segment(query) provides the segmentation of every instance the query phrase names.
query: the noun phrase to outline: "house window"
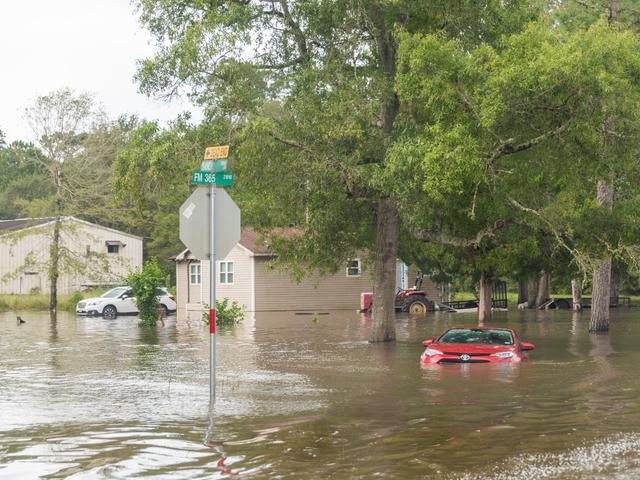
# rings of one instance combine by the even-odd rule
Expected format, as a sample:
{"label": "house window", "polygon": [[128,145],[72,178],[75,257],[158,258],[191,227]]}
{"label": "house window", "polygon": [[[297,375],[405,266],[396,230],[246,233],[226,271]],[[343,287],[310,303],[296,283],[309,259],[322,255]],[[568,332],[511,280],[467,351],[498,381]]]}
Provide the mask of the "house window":
{"label": "house window", "polygon": [[193,284],[200,284],[201,282],[201,264],[199,263],[193,263],[189,265],[189,269],[190,283]]}
{"label": "house window", "polygon": [[352,259],[347,262],[346,276],[349,277],[359,277],[361,274],[361,263],[360,259]]}
{"label": "house window", "polygon": [[234,262],[219,262],[220,282],[222,284],[233,284],[234,280]]}
{"label": "house window", "polygon": [[120,249],[125,247],[126,245],[120,241],[106,241],[107,251],[109,253],[115,253],[115,254],[119,253]]}

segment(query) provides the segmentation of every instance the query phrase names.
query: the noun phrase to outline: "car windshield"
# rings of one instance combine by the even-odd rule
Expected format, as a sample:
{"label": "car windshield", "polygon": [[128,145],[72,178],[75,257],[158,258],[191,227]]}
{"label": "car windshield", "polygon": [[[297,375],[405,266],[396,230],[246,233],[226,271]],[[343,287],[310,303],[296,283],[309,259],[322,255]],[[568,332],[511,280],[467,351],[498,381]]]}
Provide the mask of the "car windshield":
{"label": "car windshield", "polygon": [[501,345],[513,345],[513,338],[511,333],[507,330],[479,329],[470,329],[452,329],[446,332],[438,339],[437,343],[475,343]]}
{"label": "car windshield", "polygon": [[106,298],[115,298],[119,296],[127,290],[127,287],[118,287],[108,291],[101,295],[101,297]]}

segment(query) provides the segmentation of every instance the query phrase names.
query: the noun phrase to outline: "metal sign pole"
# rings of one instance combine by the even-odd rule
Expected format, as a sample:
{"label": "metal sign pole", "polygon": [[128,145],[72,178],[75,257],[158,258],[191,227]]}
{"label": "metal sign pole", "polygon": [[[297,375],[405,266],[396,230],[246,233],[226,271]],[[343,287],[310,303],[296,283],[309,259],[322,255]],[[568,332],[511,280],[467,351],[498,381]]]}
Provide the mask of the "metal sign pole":
{"label": "metal sign pole", "polygon": [[210,233],[210,303],[209,318],[210,326],[210,409],[212,411],[215,403],[216,389],[216,289],[216,264],[215,241],[215,200],[216,188],[213,184],[209,186],[211,226]]}

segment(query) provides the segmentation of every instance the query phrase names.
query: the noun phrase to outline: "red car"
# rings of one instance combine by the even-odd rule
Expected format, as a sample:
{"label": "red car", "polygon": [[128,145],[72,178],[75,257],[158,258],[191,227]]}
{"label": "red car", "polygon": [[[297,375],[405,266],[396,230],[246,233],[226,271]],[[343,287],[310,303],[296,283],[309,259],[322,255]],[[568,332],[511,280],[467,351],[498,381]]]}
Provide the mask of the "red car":
{"label": "red car", "polygon": [[426,348],[421,357],[421,364],[490,363],[519,362],[527,357],[525,352],[535,349],[533,344],[519,341],[514,330],[506,328],[484,327],[454,327],[447,330],[436,339],[428,339],[422,342]]}

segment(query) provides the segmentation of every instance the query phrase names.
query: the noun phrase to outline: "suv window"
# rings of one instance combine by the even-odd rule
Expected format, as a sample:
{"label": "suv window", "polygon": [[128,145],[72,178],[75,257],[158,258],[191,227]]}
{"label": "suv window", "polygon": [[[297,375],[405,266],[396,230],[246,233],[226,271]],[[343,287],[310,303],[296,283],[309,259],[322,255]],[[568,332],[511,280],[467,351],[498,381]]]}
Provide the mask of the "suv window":
{"label": "suv window", "polygon": [[101,297],[106,298],[115,298],[121,295],[121,294],[125,292],[126,288],[127,287],[117,287],[104,293]]}

